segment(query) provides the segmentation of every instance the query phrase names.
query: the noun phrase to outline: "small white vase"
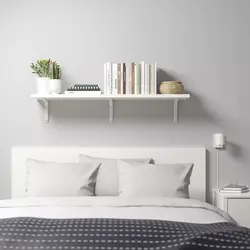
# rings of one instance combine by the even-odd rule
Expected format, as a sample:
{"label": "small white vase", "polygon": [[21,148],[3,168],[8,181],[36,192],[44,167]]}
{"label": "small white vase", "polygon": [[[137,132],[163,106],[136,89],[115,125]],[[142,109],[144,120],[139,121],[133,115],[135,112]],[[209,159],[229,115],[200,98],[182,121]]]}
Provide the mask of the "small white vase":
{"label": "small white vase", "polygon": [[48,94],[49,92],[48,86],[49,84],[49,78],[47,77],[37,77],[36,81],[37,91],[38,94]]}
{"label": "small white vase", "polygon": [[59,79],[50,79],[49,82],[49,93],[52,94],[58,94],[62,92],[62,81]]}

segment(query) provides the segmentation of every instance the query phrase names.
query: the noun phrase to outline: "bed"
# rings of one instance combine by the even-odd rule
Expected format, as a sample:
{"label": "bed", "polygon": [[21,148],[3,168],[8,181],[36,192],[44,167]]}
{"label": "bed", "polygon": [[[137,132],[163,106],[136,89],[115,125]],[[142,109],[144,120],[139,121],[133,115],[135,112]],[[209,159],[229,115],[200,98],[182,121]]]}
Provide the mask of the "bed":
{"label": "bed", "polygon": [[[124,250],[137,249],[141,250],[180,249],[250,249],[250,230],[236,225],[233,219],[227,214],[205,202],[206,186],[206,150],[201,147],[140,148],[34,148],[12,148],[12,199],[0,201],[0,249],[95,249]],[[183,164],[189,162],[194,164],[189,187],[190,199],[178,197],[166,197],[154,195],[144,196],[137,195],[95,196],[68,196],[61,197],[37,196],[27,196],[27,180],[26,159],[30,158],[42,161],[61,162],[78,162],[79,154],[90,155],[98,157],[123,158],[153,158],[156,165],[151,166],[147,165],[152,171],[159,171],[161,163],[174,163]],[[125,169],[131,167],[125,160]],[[143,163],[136,163],[136,170]],[[131,182],[129,186],[133,186]]]}

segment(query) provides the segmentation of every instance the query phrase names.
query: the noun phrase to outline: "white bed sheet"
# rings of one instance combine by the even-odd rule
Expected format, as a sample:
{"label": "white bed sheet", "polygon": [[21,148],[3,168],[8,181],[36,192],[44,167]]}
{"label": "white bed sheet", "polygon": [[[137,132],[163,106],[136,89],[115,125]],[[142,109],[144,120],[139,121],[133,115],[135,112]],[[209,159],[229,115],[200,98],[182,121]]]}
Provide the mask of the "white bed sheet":
{"label": "white bed sheet", "polygon": [[197,200],[176,198],[148,198],[142,197],[138,198],[116,197],[67,197],[63,198],[25,198],[0,201],[0,218],[23,217],[56,218],[110,218],[133,219],[146,219],[165,220],[186,222],[199,223],[234,222],[232,218],[226,213],[206,203]]}

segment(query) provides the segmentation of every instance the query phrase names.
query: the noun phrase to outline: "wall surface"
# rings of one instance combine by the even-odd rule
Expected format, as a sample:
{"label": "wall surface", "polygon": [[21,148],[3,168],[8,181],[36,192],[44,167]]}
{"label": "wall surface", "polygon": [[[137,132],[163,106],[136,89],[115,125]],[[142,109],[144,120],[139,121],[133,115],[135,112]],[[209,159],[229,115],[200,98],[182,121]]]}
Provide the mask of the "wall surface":
{"label": "wall surface", "polygon": [[[10,151],[13,146],[36,145],[124,146],[204,145],[208,150],[208,179],[209,197],[216,182],[215,152],[212,146],[212,133],[221,132],[226,133],[228,140],[227,150],[221,152],[221,185],[233,181],[250,184],[250,136],[249,132],[250,84],[250,0],[128,0],[124,1],[116,0],[45,0],[41,1],[31,0],[0,0],[0,177],[0,198],[10,198]],[[58,61],[63,67],[63,78],[65,85],[82,84],[98,84],[102,87],[103,79],[103,64],[107,61],[115,62],[122,61],[140,61],[157,62],[159,67],[158,81],[172,79],[181,80],[192,97],[189,101],[182,102],[180,106],[180,117],[178,125],[172,122],[172,102],[143,101],[123,102],[115,103],[115,124],[108,124],[108,107],[106,102],[54,102],[51,107],[51,122],[45,125],[41,109],[37,102],[29,98],[30,94],[35,92],[35,76],[31,74],[30,63],[36,59],[49,57]]]}

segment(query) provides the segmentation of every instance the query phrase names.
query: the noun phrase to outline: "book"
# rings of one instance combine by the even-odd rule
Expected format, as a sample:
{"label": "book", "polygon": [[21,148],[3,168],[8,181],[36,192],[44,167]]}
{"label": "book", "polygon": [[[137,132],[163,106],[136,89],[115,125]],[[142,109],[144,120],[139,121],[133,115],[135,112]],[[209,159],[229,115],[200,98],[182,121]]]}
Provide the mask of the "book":
{"label": "book", "polygon": [[220,189],[219,192],[224,193],[238,193],[239,194],[249,192],[249,190],[247,187],[246,189],[240,190],[228,190]]}
{"label": "book", "polygon": [[148,66],[148,94],[152,94],[152,84],[151,80],[152,81],[151,75],[152,71],[151,73],[152,68],[151,70],[152,67],[150,63]]}
{"label": "book", "polygon": [[117,85],[118,81],[118,76],[117,72],[118,66],[117,64],[112,64],[112,94],[116,94],[118,93],[118,89]]}
{"label": "book", "polygon": [[156,63],[147,64],[143,61],[140,63],[133,62],[129,63],[114,63],[106,62],[104,65],[104,86],[103,90],[104,94],[112,94],[116,95],[125,94],[142,95],[157,94],[157,70]]}
{"label": "book", "polygon": [[104,66],[104,94],[107,94],[107,63],[105,63]]}
{"label": "book", "polygon": [[107,81],[106,92],[107,90],[106,94],[112,94],[112,65],[109,61],[106,66],[107,72]]}
{"label": "book", "polygon": [[136,64],[136,75],[137,83],[136,82],[137,86],[136,84],[137,90],[137,94],[141,94],[141,64]]}
{"label": "book", "polygon": [[238,191],[242,190],[247,189],[246,185],[231,184],[222,188],[224,190],[233,190]]}
{"label": "book", "polygon": [[101,90],[98,85],[84,84],[77,84],[72,87],[68,88],[65,92],[65,94],[76,95],[94,95],[101,95]]}
{"label": "book", "polygon": [[134,94],[137,95],[138,94],[138,90],[137,85],[138,85],[137,72],[137,63],[135,63],[134,68]]}
{"label": "book", "polygon": [[157,65],[155,61],[154,66],[154,94],[157,94],[158,89],[157,82]]}
{"label": "book", "polygon": [[121,91],[120,95],[121,94],[122,96],[123,92],[123,63],[121,63],[121,72],[120,76],[121,80],[120,84],[121,86],[120,85]]}
{"label": "book", "polygon": [[128,64],[126,64],[126,94],[131,94],[130,89],[130,65]]}
{"label": "book", "polygon": [[71,95],[84,96],[97,96],[101,95],[101,91],[72,91],[69,90],[65,91],[66,96],[67,95]]}
{"label": "book", "polygon": [[67,91],[99,91],[101,90],[98,85],[94,84],[75,84],[75,85],[67,89]]}
{"label": "book", "polygon": [[117,94],[121,94],[121,65],[119,62],[117,65]]}
{"label": "book", "polygon": [[126,65],[127,64],[123,63],[123,94],[126,94]]}
{"label": "book", "polygon": [[155,68],[156,66],[154,62],[151,66],[151,94],[156,94],[156,76],[155,78],[156,74],[156,68]]}
{"label": "book", "polygon": [[144,84],[144,94],[147,94],[145,95],[149,94],[149,65],[147,64],[145,64],[144,73],[145,71]]}
{"label": "book", "polygon": [[131,64],[131,94],[135,94],[135,64],[133,61]]}
{"label": "book", "polygon": [[145,63],[143,60],[141,63],[141,94],[145,94]]}

